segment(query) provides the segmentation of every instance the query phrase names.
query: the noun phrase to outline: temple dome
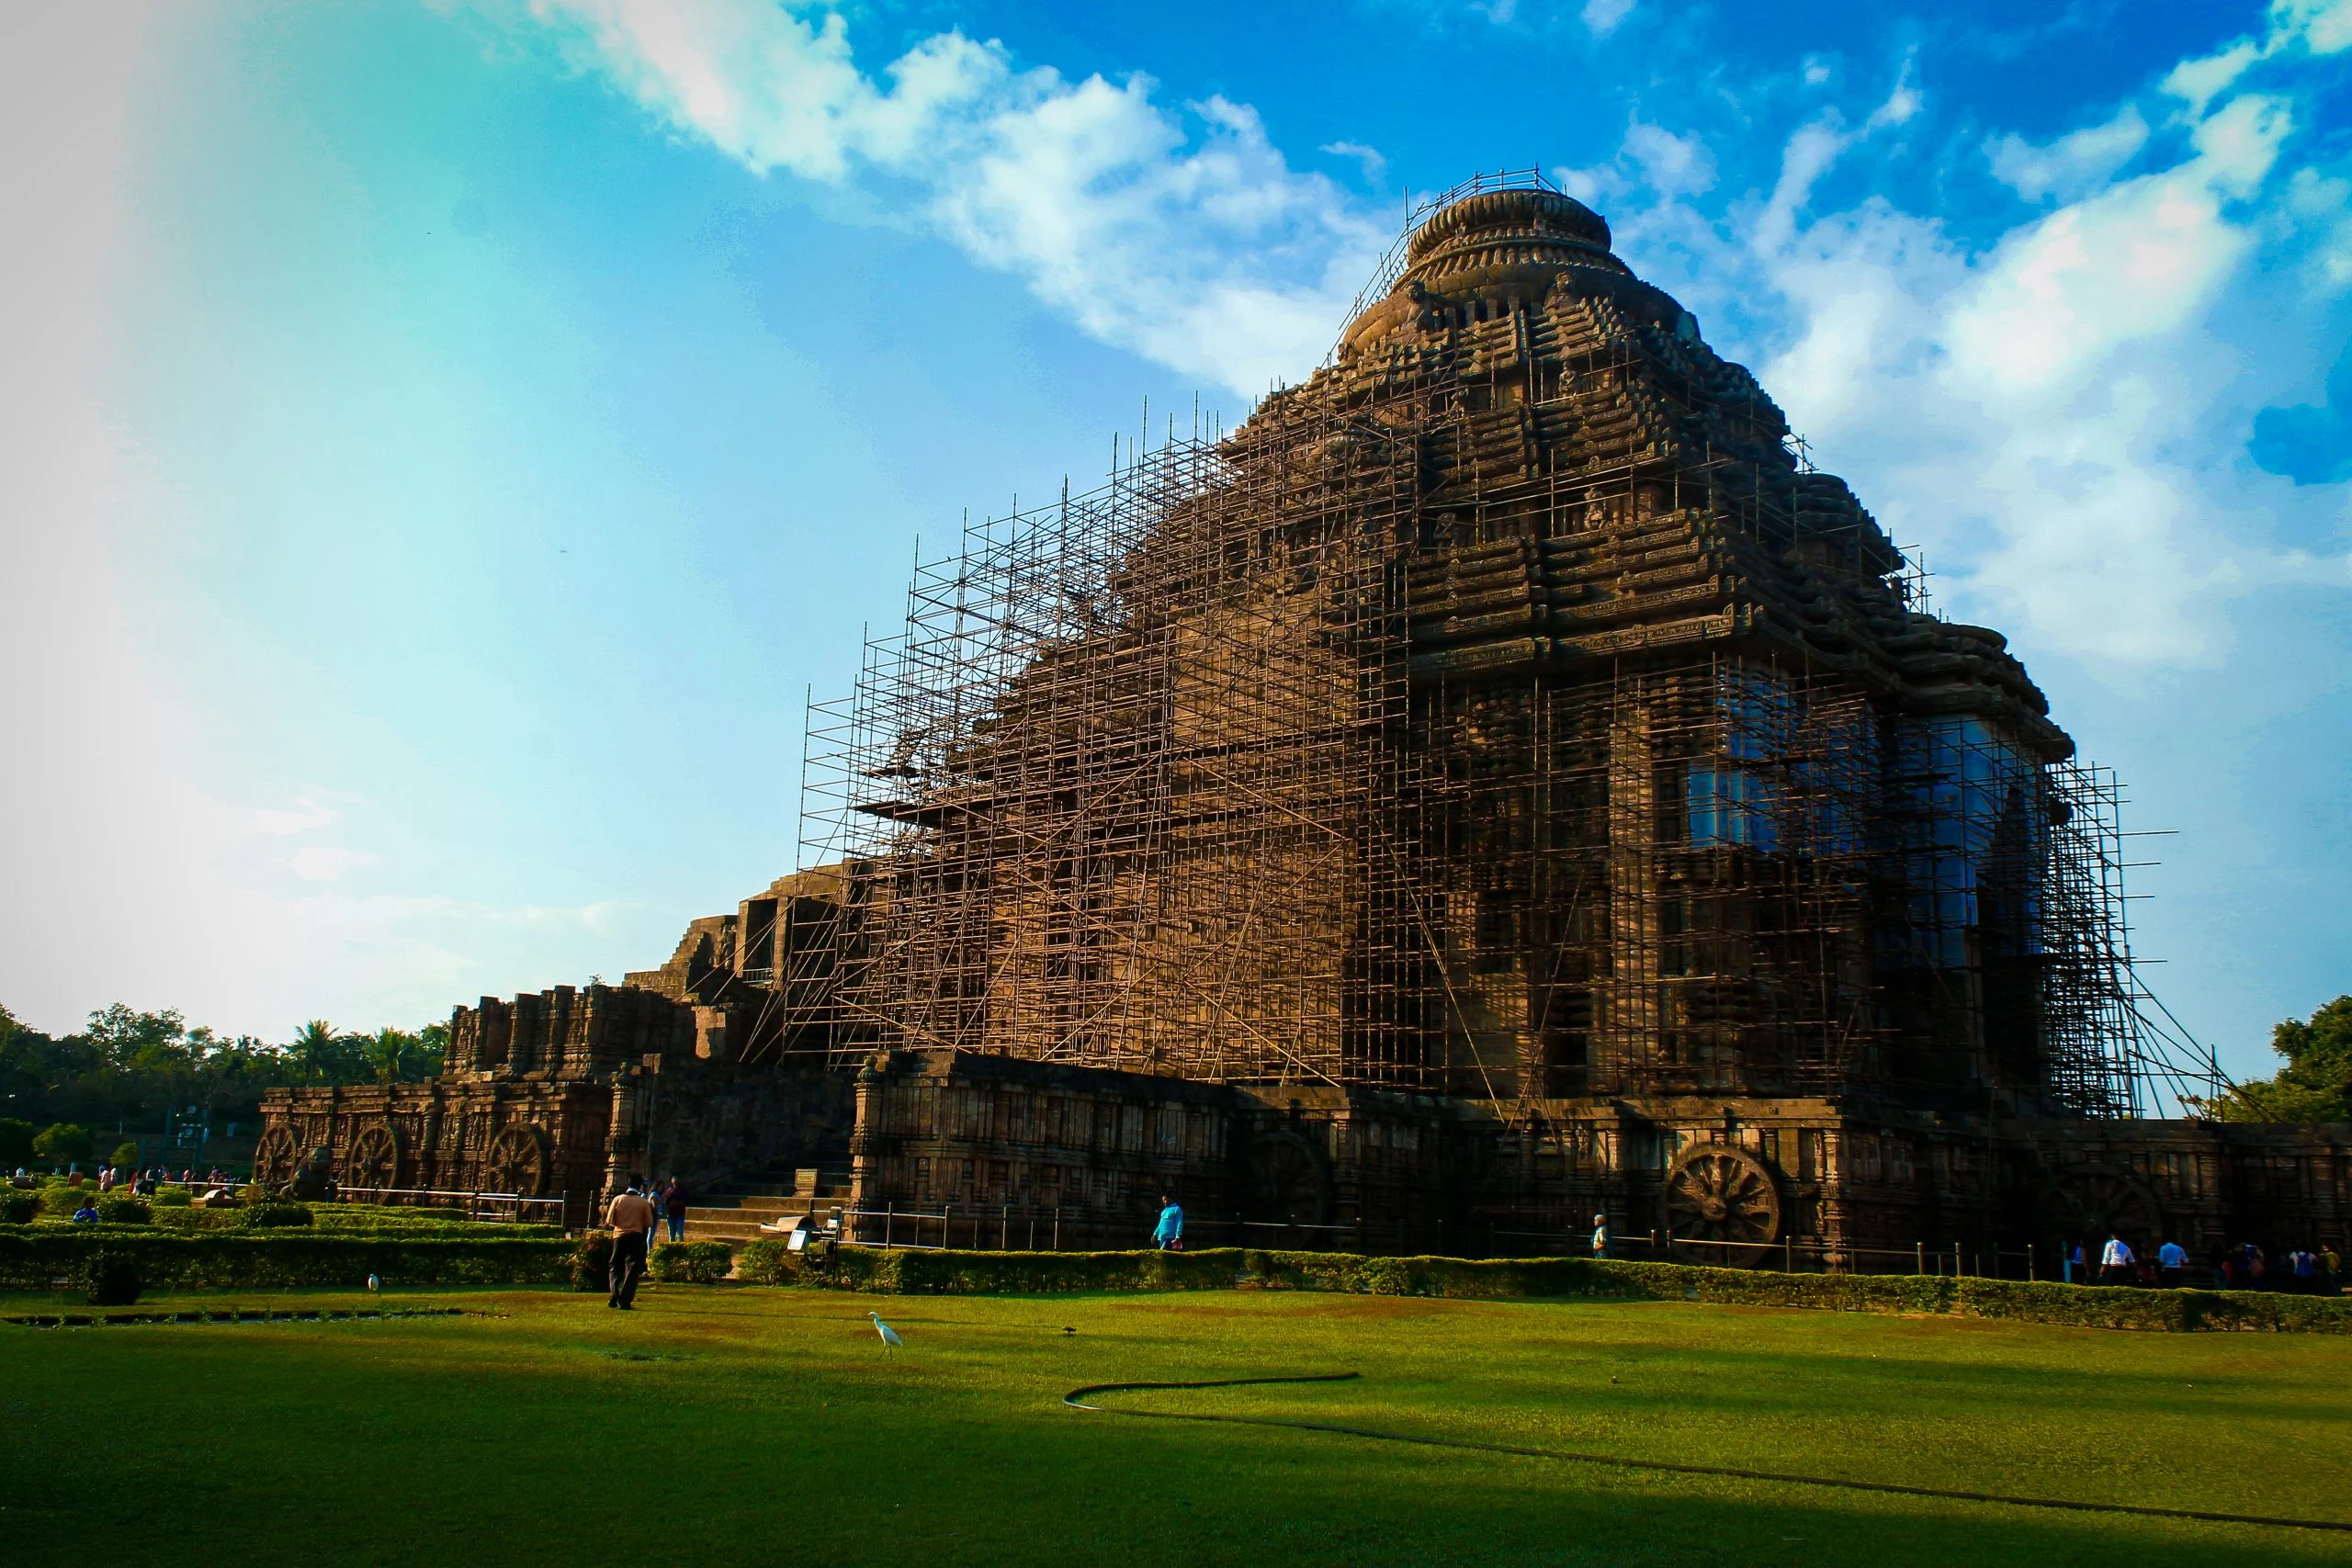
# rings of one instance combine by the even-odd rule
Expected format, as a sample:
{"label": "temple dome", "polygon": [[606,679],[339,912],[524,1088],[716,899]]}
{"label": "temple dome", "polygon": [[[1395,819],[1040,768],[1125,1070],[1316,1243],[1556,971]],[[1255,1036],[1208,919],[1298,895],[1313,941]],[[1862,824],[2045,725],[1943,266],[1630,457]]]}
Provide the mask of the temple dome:
{"label": "temple dome", "polygon": [[1495,301],[1532,305],[1563,288],[1571,294],[1611,297],[1634,318],[1675,326],[1685,314],[1670,297],[1636,278],[1628,266],[1612,254],[1610,227],[1602,217],[1571,196],[1547,189],[1521,187],[1477,192],[1451,202],[1427,219],[1408,239],[1404,266],[1387,295],[1351,322],[1342,335],[1340,357],[1347,360],[1410,325],[1442,321],[1448,310]]}
{"label": "temple dome", "polygon": [[1508,189],[1475,194],[1445,207],[1422,224],[1410,239],[1403,280],[1419,280],[1434,288],[1442,278],[1464,272],[1520,264],[1623,265],[1610,254],[1611,234],[1605,220],[1580,202],[1563,194],[1539,189]]}

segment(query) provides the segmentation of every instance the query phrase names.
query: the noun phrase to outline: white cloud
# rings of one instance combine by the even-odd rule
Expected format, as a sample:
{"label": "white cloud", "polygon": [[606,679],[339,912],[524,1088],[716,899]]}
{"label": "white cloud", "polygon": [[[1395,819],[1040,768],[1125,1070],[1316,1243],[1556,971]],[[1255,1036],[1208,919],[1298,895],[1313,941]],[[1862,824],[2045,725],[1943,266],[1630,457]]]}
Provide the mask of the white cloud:
{"label": "white cloud", "polygon": [[295,877],[309,882],[325,882],[340,880],[351,872],[380,862],[381,857],[372,852],[332,846],[310,845],[298,850],[283,863]]}
{"label": "white cloud", "polygon": [[2262,55],[2262,51],[2250,39],[2237,39],[2214,54],[2181,61],[2160,83],[2161,91],[2188,102],[2188,113],[2193,118],[2202,115],[2212,98],[2233,85]]}
{"label": "white cloud", "polygon": [[1616,29],[1628,17],[1635,7],[1635,0],[1587,0],[1580,12],[1580,19],[1594,38],[1605,37]]}
{"label": "white cloud", "polygon": [[1623,141],[1623,152],[1637,164],[1648,186],[1665,196],[1702,194],[1715,184],[1717,174],[1714,159],[1702,140],[1694,135],[1678,135],[1655,125],[1635,121],[1628,130]]}
{"label": "white cloud", "polygon": [[923,40],[874,77],[858,67],[841,16],[808,21],[794,8],[756,0],[531,0],[529,15],[554,29],[573,60],[594,66],[654,115],[760,173],[781,169],[808,179],[841,183],[868,172],[914,181],[931,223],[983,265],[1012,273],[1095,337],[1249,394],[1317,361],[1336,333],[1337,319],[1387,240],[1329,179],[1290,169],[1251,109],[1216,97],[1173,110],[1159,103],[1151,78],[1067,80],[1049,68],[1017,69],[1004,47],[947,32]]}
{"label": "white cloud", "polygon": [[311,795],[304,795],[286,807],[257,809],[251,813],[248,821],[249,830],[256,834],[270,836],[295,836],[333,825],[342,820],[342,813]]}
{"label": "white cloud", "polygon": [[1375,185],[1383,182],[1386,170],[1386,160],[1377,150],[1367,145],[1347,141],[1340,141],[1322,145],[1317,150],[1327,154],[1356,160],[1362,167],[1366,183]]}
{"label": "white cloud", "polygon": [[2066,201],[2109,180],[2146,145],[2150,129],[2136,106],[2128,104],[2106,122],[2069,133],[2047,144],[2035,145],[2011,132],[1987,142],[1985,152],[1995,175],[2030,201],[2053,197]]}
{"label": "white cloud", "polygon": [[[1789,132],[1770,191],[1725,202],[1714,154],[1697,134],[1637,118],[1611,163],[1564,176],[1570,190],[1614,204],[1621,237],[1691,261],[1690,293],[1767,344],[1762,376],[1830,466],[1845,457],[1867,499],[1902,536],[1933,547],[1962,601],[2052,647],[2128,664],[2215,658],[2226,640],[2229,599],[2295,570],[2342,571],[2267,548],[2260,508],[2231,477],[2231,355],[2209,323],[2262,241],[2261,216],[2236,209],[2274,186],[2295,124],[2288,100],[2241,85],[2290,48],[2326,52],[2352,39],[2345,6],[2280,0],[2267,35],[2177,65],[2154,117],[2187,132],[2169,165],[2120,179],[2155,143],[2151,115],[2136,103],[2045,145],[2000,135],[1984,148],[1996,175],[2050,210],[1984,247],[1963,247],[1939,222],[1879,197],[1844,212],[1815,209],[1825,174],[1926,111],[1912,62],[1859,125],[1828,107]],[[927,39],[878,73],[861,70],[839,17],[739,0],[534,0],[531,12],[663,121],[756,169],[844,182],[872,172],[912,183],[924,218],[980,264],[1008,271],[1093,336],[1246,391],[1302,373],[1319,357],[1384,235],[1334,185],[1290,169],[1250,108],[1216,98],[1171,109],[1148,77],[1069,79],[953,32]],[[2306,180],[2293,188],[2292,220],[2315,234],[2350,233],[2335,186]],[[1584,19],[1598,33],[1623,23],[1626,0],[1595,0]],[[1804,81],[1831,81],[1832,62],[1809,58]],[[1334,142],[1325,152],[1370,159],[1368,148]],[[2313,277],[2352,271],[2314,260]]]}
{"label": "white cloud", "polygon": [[1964,244],[1938,220],[1875,196],[1845,211],[1815,211],[1824,175],[1903,117],[1883,109],[1858,130],[1825,111],[1788,133],[1770,192],[1701,209],[1667,179],[1629,181],[1630,155],[1589,176],[1629,203],[1612,214],[1623,250],[1718,322],[1717,339],[1757,344],[1759,375],[1826,467],[1843,472],[1900,541],[1927,547],[1949,604],[2019,634],[2030,646],[2084,656],[2111,671],[2218,660],[2231,641],[2230,606],[2254,590],[2286,581],[2352,583],[2352,562],[2275,547],[2289,486],[2245,470],[2250,345],[2221,326],[2255,264],[2287,234],[2314,288],[2352,282],[2352,188],[2289,164],[2297,122],[2288,97],[2241,85],[2263,49],[2248,44],[2230,70],[2175,71],[2165,81],[2187,143],[2165,165],[2128,179],[2116,175],[2154,142],[2148,116],[2125,104],[2090,130],[2043,146],[1999,137],[1987,149],[1996,170],[2025,194],[2055,199],[2054,208],[1982,247]]}
{"label": "white cloud", "polygon": [[2352,0],[2273,0],[2268,17],[2274,49],[2299,42],[2314,54],[2334,54],[2352,47]]}

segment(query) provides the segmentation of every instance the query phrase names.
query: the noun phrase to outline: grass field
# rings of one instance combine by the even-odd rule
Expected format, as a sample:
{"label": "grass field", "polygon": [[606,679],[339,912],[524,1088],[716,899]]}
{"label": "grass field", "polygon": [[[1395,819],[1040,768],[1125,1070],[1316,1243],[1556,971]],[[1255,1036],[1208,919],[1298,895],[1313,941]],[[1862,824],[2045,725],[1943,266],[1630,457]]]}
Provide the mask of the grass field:
{"label": "grass field", "polygon": [[[396,1564],[758,1562],[2171,1563],[2352,1562],[2352,1536],[2054,1512],[1429,1449],[1279,1428],[1126,1419],[1065,1409],[1060,1394],[1083,1383],[1357,1371],[1358,1382],[1105,1398],[1132,1407],[1283,1416],[1491,1442],[1944,1487],[2256,1514],[2352,1520],[2352,1339],[2314,1336],[2162,1335],[1656,1303],[1473,1303],[1259,1292],[1070,1298],[873,1298],[776,1290],[650,1287],[633,1315],[606,1312],[600,1298],[537,1292],[390,1292],[377,1305],[462,1304],[482,1315],[379,1322],[0,1331],[0,1537],[11,1562]],[[140,1308],[352,1305],[347,1292],[150,1297]],[[872,1306],[904,1332],[909,1349],[886,1354],[864,1316]],[[14,1296],[0,1312],[57,1311],[58,1302]]]}

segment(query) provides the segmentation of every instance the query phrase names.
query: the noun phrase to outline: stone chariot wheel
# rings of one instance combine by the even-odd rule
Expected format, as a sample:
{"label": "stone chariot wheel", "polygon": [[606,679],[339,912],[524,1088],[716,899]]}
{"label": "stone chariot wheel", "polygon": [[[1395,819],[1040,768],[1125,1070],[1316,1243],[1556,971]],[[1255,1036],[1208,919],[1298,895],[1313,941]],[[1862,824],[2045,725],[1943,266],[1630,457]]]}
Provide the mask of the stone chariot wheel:
{"label": "stone chariot wheel", "polygon": [[254,1157],[254,1179],[265,1187],[277,1189],[292,1179],[300,1159],[300,1142],[290,1128],[280,1122],[266,1129],[256,1145]]}
{"label": "stone chariot wheel", "polygon": [[482,1178],[486,1190],[524,1197],[544,1196],[548,1176],[549,1163],[545,1133],[536,1126],[514,1125],[503,1129],[492,1139],[484,1159]]}
{"label": "stone chariot wheel", "polygon": [[1677,1254],[1687,1260],[1748,1268],[1765,1260],[1766,1249],[1781,1234],[1781,1208],[1777,1185],[1769,1168],[1747,1151],[1730,1145],[1701,1144],[1685,1150],[1669,1167],[1663,1182],[1662,1221],[1675,1240]]}
{"label": "stone chariot wheel", "polygon": [[385,1190],[404,1186],[406,1148],[398,1128],[387,1123],[378,1123],[363,1129],[354,1139],[345,1156],[342,1185],[347,1188]]}
{"label": "stone chariot wheel", "polygon": [[2095,1258],[2100,1245],[2110,1235],[2118,1235],[2136,1249],[2152,1249],[2161,1239],[2165,1228],[2162,1209],[2153,1193],[2136,1178],[2110,1167],[2096,1164],[2062,1170],[2044,1191],[2040,1228],[2050,1242],[2075,1241],[2083,1244],[2086,1256]]}
{"label": "stone chariot wheel", "polygon": [[1322,1224],[1328,1217],[1331,1184],[1318,1154],[1304,1137],[1286,1131],[1261,1135],[1252,1143],[1248,1155],[1250,1188],[1254,1218],[1285,1224]]}

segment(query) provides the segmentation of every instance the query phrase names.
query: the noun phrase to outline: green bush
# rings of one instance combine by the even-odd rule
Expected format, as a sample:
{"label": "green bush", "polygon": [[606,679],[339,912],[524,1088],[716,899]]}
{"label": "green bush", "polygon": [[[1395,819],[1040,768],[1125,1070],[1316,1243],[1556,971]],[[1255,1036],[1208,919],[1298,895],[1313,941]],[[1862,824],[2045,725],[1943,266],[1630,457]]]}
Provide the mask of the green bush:
{"label": "green bush", "polygon": [[127,1140],[118,1145],[109,1156],[107,1163],[119,1169],[133,1168],[139,1165],[141,1156],[141,1145],[135,1141]]}
{"label": "green bush", "polygon": [[238,1227],[248,1230],[309,1228],[313,1225],[313,1213],[309,1206],[300,1202],[283,1200],[270,1200],[242,1207],[236,1211]]}
{"label": "green bush", "polygon": [[160,1183],[151,1201],[154,1207],[186,1209],[191,1206],[194,1195],[188,1188],[176,1184]]}
{"label": "green bush", "polygon": [[732,1267],[732,1254],[725,1241],[706,1240],[659,1244],[652,1249],[648,1267],[648,1276],[656,1281],[714,1284],[726,1280]]}
{"label": "green bush", "polygon": [[96,1196],[95,1186],[88,1184],[74,1186],[61,1179],[48,1182],[40,1190],[40,1211],[45,1217],[68,1221],[85,1201],[94,1201]]}
{"label": "green bush", "polygon": [[138,1257],[117,1248],[100,1248],[92,1250],[83,1261],[78,1276],[89,1304],[102,1306],[127,1306],[136,1303],[144,1290]]}
{"label": "green bush", "polygon": [[584,1293],[603,1292],[609,1289],[609,1273],[613,1243],[611,1235],[603,1231],[591,1231],[582,1237],[571,1257],[570,1279],[573,1291]]}
{"label": "green bush", "polygon": [[2137,1290],[1933,1276],[1799,1274],[1568,1258],[1480,1260],[1224,1249],[1187,1253],[999,1253],[842,1248],[830,1266],[816,1253],[791,1254],[780,1240],[748,1243],[737,1258],[737,1278],[751,1282],[912,1294],[1013,1293],[1242,1288],[1483,1299],[1587,1297],[1672,1300],[1883,1313],[1961,1315],[2049,1324],[2161,1331],[2248,1330],[2352,1334],[2352,1301],[2271,1292]]}
{"label": "green bush", "polygon": [[179,1234],[146,1228],[86,1225],[0,1229],[0,1289],[48,1291],[85,1280],[92,1257],[103,1252],[132,1258],[146,1290],[246,1287],[357,1286],[373,1272],[389,1284],[555,1284],[568,1279],[575,1247],[563,1238],[493,1237],[476,1239],[337,1236],[294,1229]]}
{"label": "green bush", "polygon": [[87,1130],[78,1125],[60,1122],[52,1124],[36,1135],[33,1142],[34,1152],[40,1158],[59,1166],[78,1162],[88,1163],[94,1158],[94,1140]]}
{"label": "green bush", "polygon": [[112,1224],[145,1225],[151,1223],[153,1215],[152,1207],[145,1199],[128,1191],[111,1191],[97,1199],[96,1210],[100,1222]]}
{"label": "green bush", "polygon": [[20,1225],[31,1223],[40,1206],[40,1195],[36,1191],[13,1188],[0,1188],[0,1224]]}

